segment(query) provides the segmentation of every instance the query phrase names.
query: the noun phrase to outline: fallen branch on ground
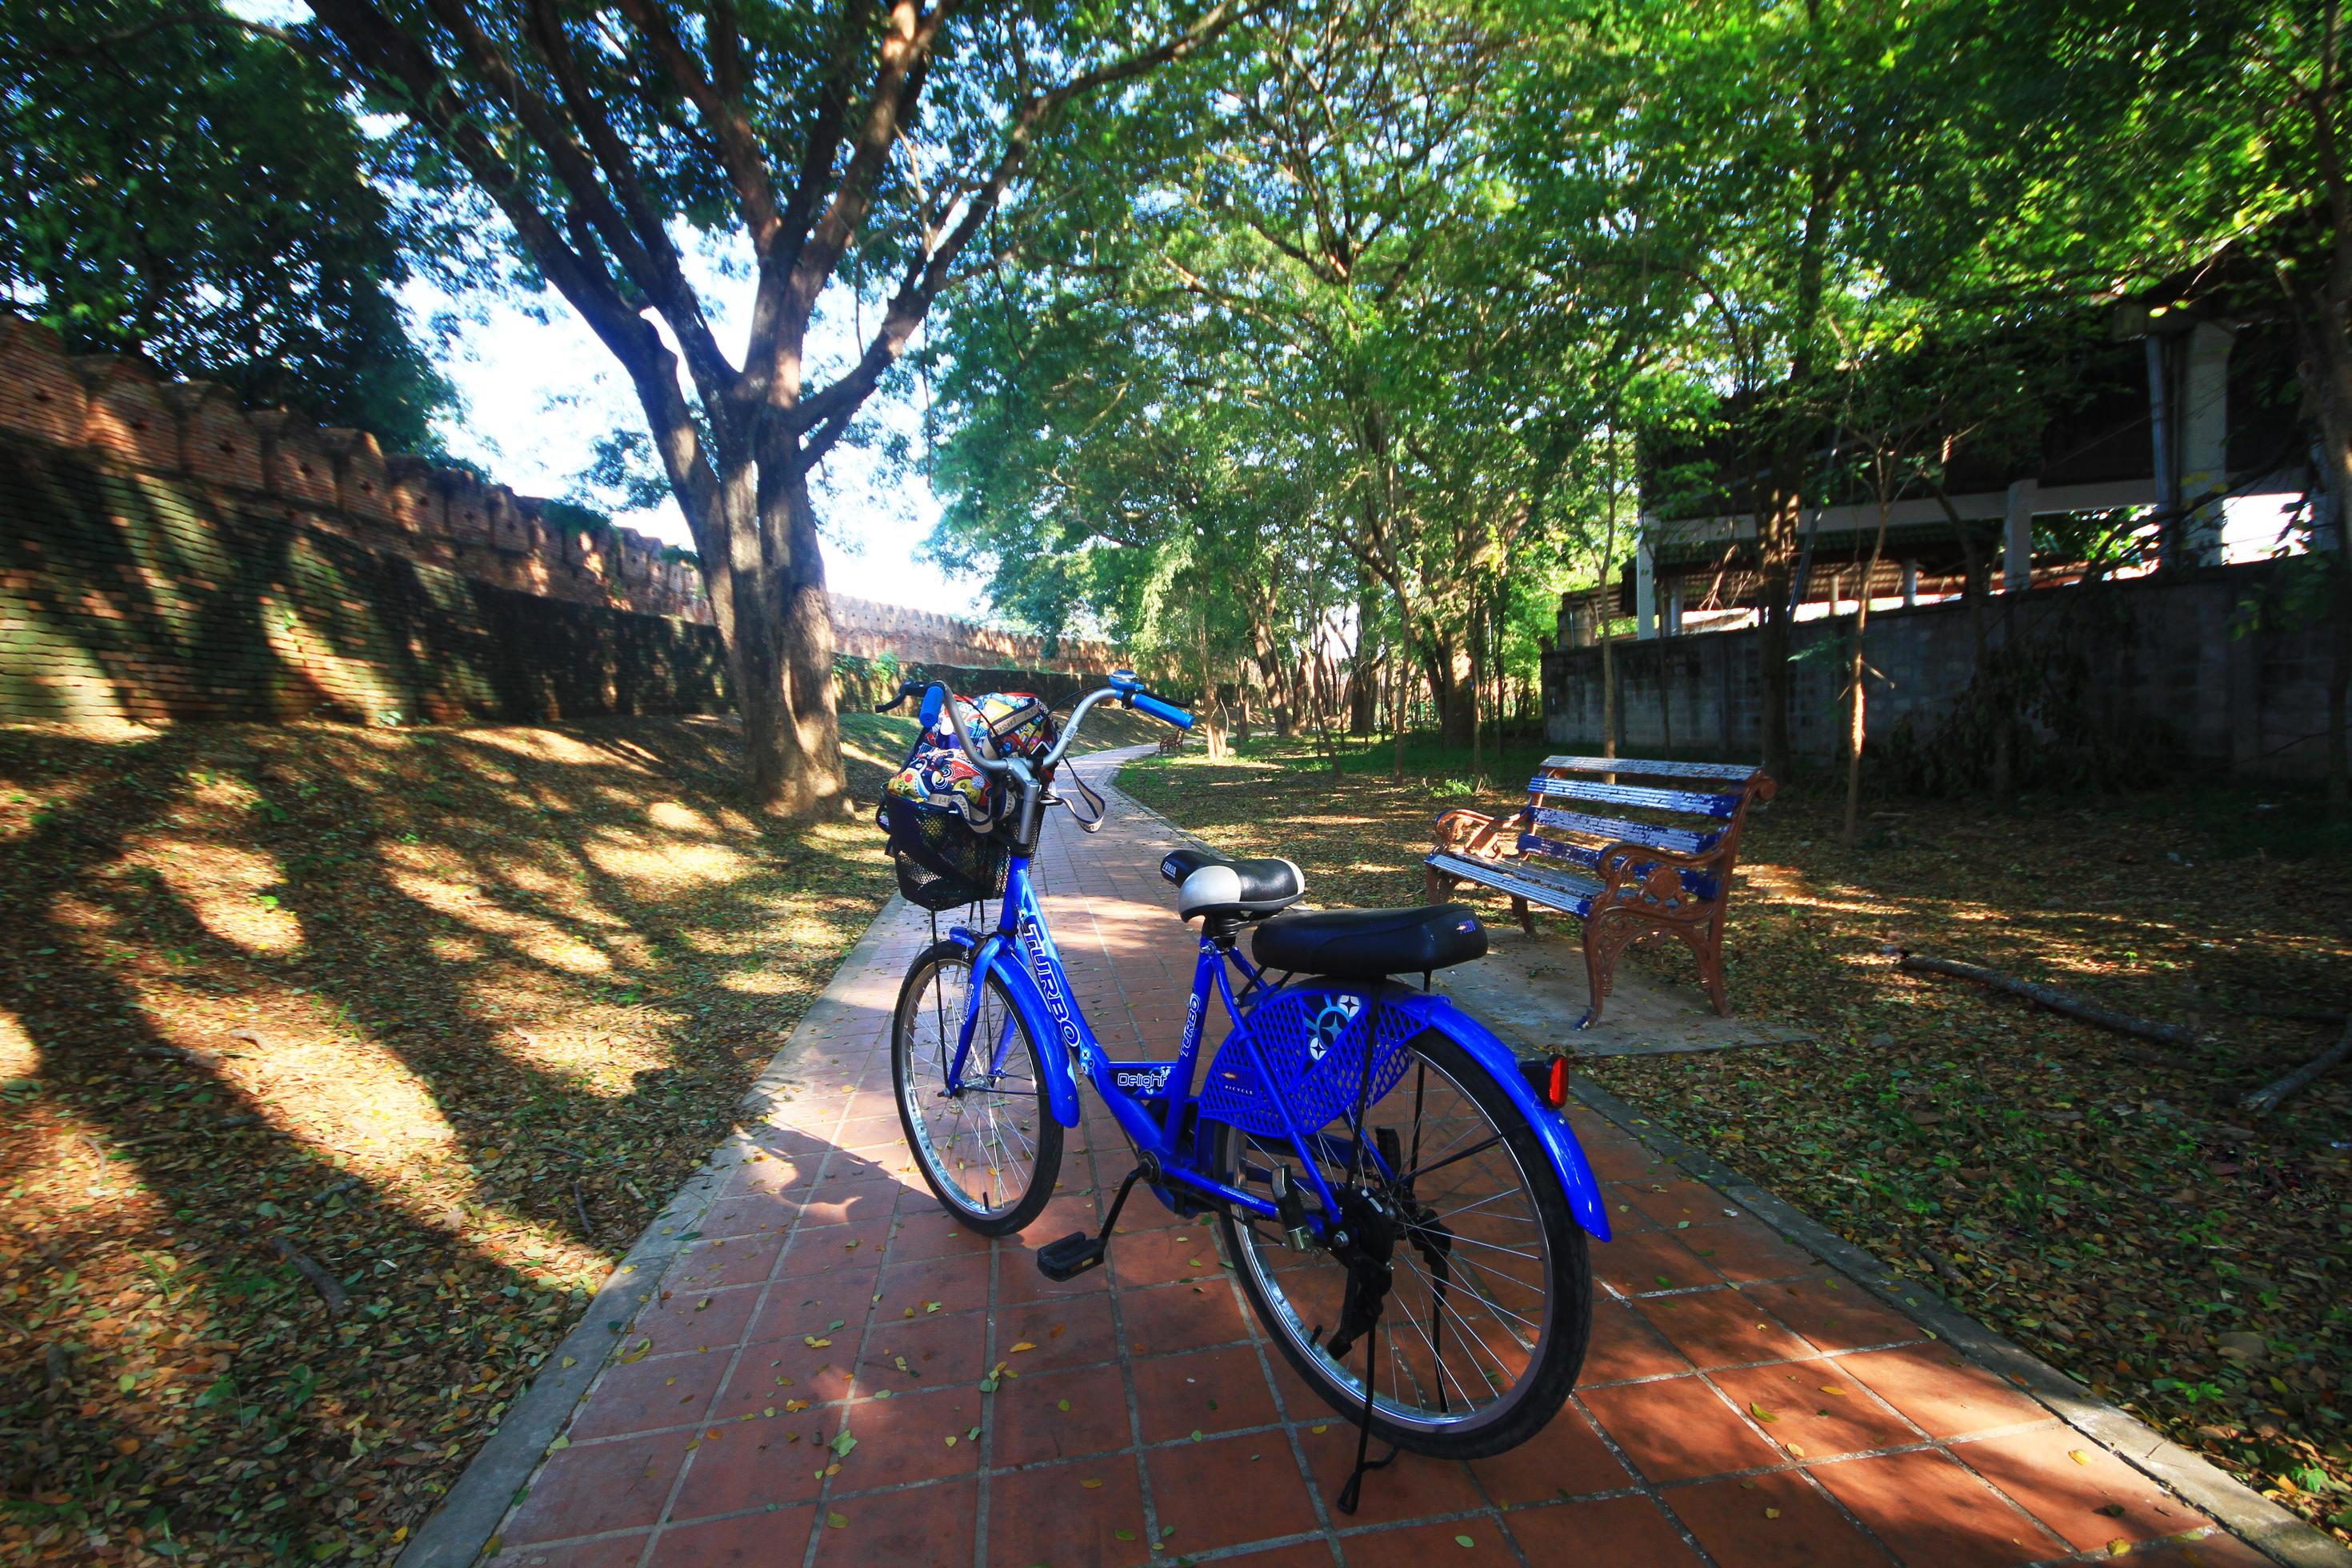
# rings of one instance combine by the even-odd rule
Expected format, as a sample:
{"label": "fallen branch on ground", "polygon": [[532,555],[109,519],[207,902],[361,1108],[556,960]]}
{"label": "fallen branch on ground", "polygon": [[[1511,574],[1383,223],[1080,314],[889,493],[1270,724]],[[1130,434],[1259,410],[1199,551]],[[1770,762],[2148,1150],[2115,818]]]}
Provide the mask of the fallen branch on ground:
{"label": "fallen branch on ground", "polygon": [[267,1239],[272,1250],[302,1275],[326,1304],[331,1319],[339,1319],[348,1307],[349,1298],[346,1289],[333,1275],[280,1237],[271,1237]]}
{"label": "fallen branch on ground", "polygon": [[2344,1009],[2294,1007],[2258,1003],[2242,1010],[2248,1016],[2291,1021],[2343,1024],[2352,1016]]}
{"label": "fallen branch on ground", "polygon": [[2242,1109],[2258,1116],[2267,1113],[2352,1054],[2352,1021],[2348,1021],[2333,1046],[2279,1079],[2246,1095],[2240,1102]]}
{"label": "fallen branch on ground", "polygon": [[1906,972],[1940,973],[1970,980],[2023,997],[2039,1005],[2102,1027],[2184,1047],[2196,1048],[2203,1044],[2198,1033],[2183,1026],[2138,1018],[2088,1001],[2057,988],[2018,979],[1977,964],[1906,952],[1897,965]]}

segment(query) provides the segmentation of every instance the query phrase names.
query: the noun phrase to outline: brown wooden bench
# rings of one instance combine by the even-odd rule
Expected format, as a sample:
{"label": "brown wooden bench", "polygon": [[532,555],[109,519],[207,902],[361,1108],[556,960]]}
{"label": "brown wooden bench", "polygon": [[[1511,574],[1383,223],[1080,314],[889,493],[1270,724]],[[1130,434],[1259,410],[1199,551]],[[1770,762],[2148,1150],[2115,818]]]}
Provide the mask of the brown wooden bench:
{"label": "brown wooden bench", "polygon": [[1185,749],[1186,737],[1183,731],[1174,731],[1160,738],[1157,743],[1159,755],[1169,756],[1181,754]]}
{"label": "brown wooden bench", "polygon": [[[1497,817],[1458,808],[1437,816],[1435,847],[1424,861],[1429,899],[1435,903],[1462,883],[1508,894],[1522,927],[1532,934],[1535,906],[1556,910],[1580,917],[1591,999],[1580,1028],[1600,1017],[1620,954],[1632,941],[1653,932],[1670,932],[1692,948],[1716,1012],[1729,1016],[1720,955],[1734,862],[1747,812],[1752,802],[1770,799],[1777,786],[1761,771],[1739,765],[1576,756],[1548,757],[1529,784],[1528,805],[1517,813]],[[1600,815],[1593,806],[1636,810],[1663,821]],[[1673,783],[1635,784],[1620,782],[1630,777]]]}

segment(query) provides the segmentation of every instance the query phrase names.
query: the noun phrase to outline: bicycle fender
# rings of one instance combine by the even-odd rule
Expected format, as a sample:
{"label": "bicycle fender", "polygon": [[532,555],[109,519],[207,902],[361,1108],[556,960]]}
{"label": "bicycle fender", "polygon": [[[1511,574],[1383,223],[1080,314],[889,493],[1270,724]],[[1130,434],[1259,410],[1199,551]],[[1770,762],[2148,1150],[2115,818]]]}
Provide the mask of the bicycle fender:
{"label": "bicycle fender", "polygon": [[978,963],[1001,980],[1015,1011],[1039,1047],[1040,1066],[1045,1080],[1049,1110],[1058,1123],[1066,1128],[1077,1126],[1079,1116],[1077,1088],[1069,1059],[1078,1041],[1056,1025],[1033,977],[1010,953],[1005,943],[993,933],[982,940],[960,928],[950,933],[950,940],[969,951],[979,947]]}
{"label": "bicycle fender", "polygon": [[1542,1145],[1565,1192],[1576,1219],[1595,1240],[1607,1241],[1612,1234],[1601,1189],[1564,1116],[1538,1100],[1522,1074],[1516,1053],[1481,1023],[1444,996],[1408,992],[1401,1003],[1420,1016],[1425,1026],[1446,1036],[1487,1070],[1489,1077],[1521,1110]]}

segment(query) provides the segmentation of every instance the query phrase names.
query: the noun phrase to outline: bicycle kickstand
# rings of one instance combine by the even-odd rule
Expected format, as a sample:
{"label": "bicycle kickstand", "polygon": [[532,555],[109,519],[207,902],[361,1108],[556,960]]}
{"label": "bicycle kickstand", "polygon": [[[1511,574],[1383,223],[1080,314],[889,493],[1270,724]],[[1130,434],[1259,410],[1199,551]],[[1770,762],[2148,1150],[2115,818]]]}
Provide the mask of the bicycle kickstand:
{"label": "bicycle kickstand", "polygon": [[1359,1422],[1359,1437],[1354,1468],[1333,1504],[1340,1512],[1352,1516],[1358,1511],[1363,1478],[1369,1473],[1387,1467],[1397,1459],[1402,1447],[1392,1445],[1387,1456],[1378,1461],[1367,1462],[1373,1412],[1375,1359],[1379,1328],[1377,1318],[1365,1335],[1365,1396]]}
{"label": "bicycle kickstand", "polygon": [[1098,1232],[1091,1236],[1080,1230],[1038,1248],[1037,1262],[1040,1272],[1052,1280],[1065,1281],[1102,1264],[1105,1259],[1108,1239],[1125,1203],[1137,1181],[1145,1174],[1145,1167],[1139,1164],[1123,1180],[1113,1204]]}

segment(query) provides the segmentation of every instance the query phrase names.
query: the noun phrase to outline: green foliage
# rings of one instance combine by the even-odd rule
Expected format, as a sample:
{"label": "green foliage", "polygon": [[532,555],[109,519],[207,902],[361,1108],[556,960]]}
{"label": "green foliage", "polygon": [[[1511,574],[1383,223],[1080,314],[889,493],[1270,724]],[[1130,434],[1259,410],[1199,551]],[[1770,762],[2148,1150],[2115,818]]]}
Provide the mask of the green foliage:
{"label": "green foliage", "polygon": [[215,1],[96,0],[67,7],[29,0],[0,0],[0,299],[58,331],[75,350],[136,351],[173,374],[222,381],[250,403],[293,405],[322,422],[362,426],[409,450],[429,447],[427,420],[452,395],[407,331],[395,291],[431,237],[395,209],[370,179],[378,153],[347,112],[331,76],[283,43],[231,26]]}
{"label": "green foliage", "polygon": [[1527,213],[1497,161],[1507,39],[1481,21],[1398,0],[1372,0],[1323,13],[1272,14],[1214,64],[1141,99],[1106,104],[1085,129],[1103,161],[1062,205],[1024,215],[1021,259],[958,310],[943,347],[941,485],[951,503],[934,548],[955,564],[991,571],[997,605],[1050,630],[1081,609],[1177,667],[1223,671],[1249,659],[1268,689],[1294,700],[1278,671],[1318,655],[1364,678],[1402,647],[1454,711],[1475,650],[1529,679],[1559,592],[1585,564],[1597,527],[1591,427],[1639,379],[1656,297],[1635,287],[1611,294],[1568,279],[1543,216]]}

